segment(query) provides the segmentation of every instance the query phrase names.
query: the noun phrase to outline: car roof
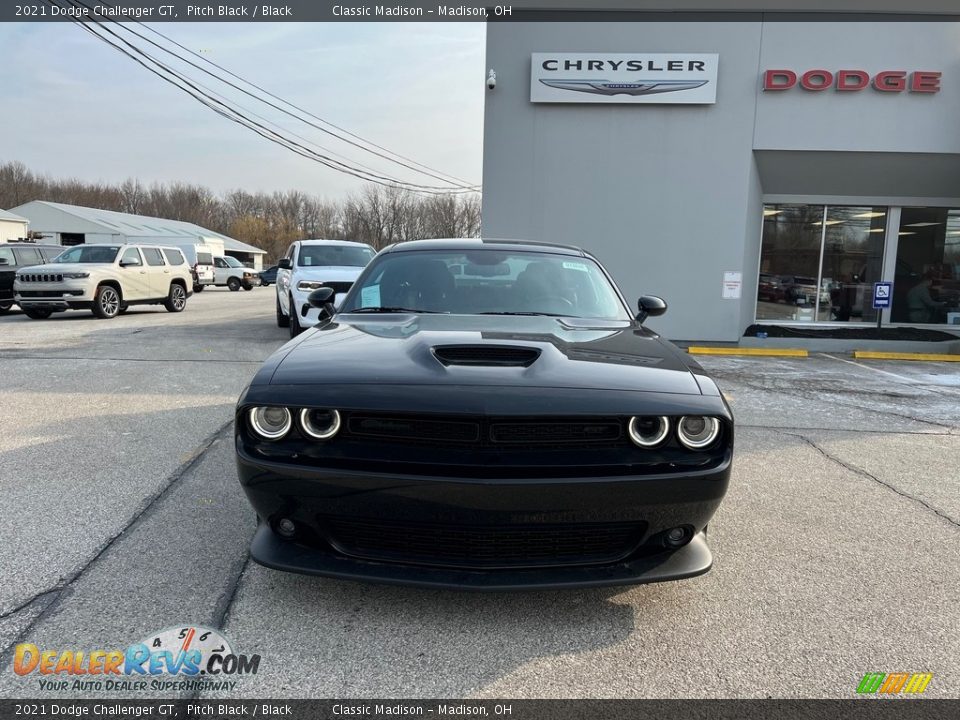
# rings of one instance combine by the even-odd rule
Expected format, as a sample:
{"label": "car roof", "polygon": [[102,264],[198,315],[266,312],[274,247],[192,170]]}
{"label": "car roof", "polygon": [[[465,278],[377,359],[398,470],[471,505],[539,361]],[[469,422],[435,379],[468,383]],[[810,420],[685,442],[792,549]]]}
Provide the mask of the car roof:
{"label": "car roof", "polygon": [[465,250],[490,249],[511,250],[523,252],[547,252],[556,254],[585,257],[593,257],[578,247],[558,244],[517,239],[495,238],[446,238],[442,239],[416,240],[398,243],[388,247],[382,252],[402,252],[424,250]]}
{"label": "car roof", "polygon": [[353,241],[321,239],[306,239],[302,240],[296,241],[302,245],[332,245],[349,246],[370,247],[370,245],[366,243]]}

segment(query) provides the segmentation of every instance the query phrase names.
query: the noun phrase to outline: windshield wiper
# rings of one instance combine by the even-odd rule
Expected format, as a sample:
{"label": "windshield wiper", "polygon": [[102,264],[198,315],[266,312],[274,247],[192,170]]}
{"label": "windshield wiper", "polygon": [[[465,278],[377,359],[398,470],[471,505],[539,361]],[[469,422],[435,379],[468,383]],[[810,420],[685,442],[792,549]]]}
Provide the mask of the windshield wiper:
{"label": "windshield wiper", "polygon": [[482,315],[495,315],[518,316],[536,316],[559,317],[572,317],[568,315],[557,313],[526,311],[490,311],[478,313]]}
{"label": "windshield wiper", "polygon": [[438,311],[419,309],[414,309],[392,306],[388,306],[386,307],[365,307],[346,311],[342,311],[346,314],[357,313],[429,313],[434,314],[438,312]]}

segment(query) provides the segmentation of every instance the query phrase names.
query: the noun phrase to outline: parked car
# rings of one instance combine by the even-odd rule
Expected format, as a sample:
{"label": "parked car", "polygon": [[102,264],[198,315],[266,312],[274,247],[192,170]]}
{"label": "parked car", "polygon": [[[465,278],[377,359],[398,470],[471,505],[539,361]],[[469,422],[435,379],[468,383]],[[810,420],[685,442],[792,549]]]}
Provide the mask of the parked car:
{"label": "parked car", "polygon": [[786,301],[786,289],[784,285],[783,278],[780,276],[762,272],[759,276],[758,287],[758,300],[777,303]]}
{"label": "parked car", "polygon": [[240,482],[260,521],[250,549],[255,561],[279,570],[379,582],[494,589],[632,584],[681,579],[708,572],[713,562],[705,531],[727,490],[733,454],[734,420],[720,389],[694,360],[643,324],[666,311],[666,302],[652,295],[640,298],[636,315],[597,260],[580,249],[512,241],[440,240],[402,243],[384,250],[367,266],[336,310],[331,303],[335,290],[325,286],[310,293],[309,304],[321,312],[318,325],[270,356],[237,401],[234,442]]}
{"label": "parked car", "polygon": [[89,309],[97,318],[113,318],[133,305],[146,304],[163,304],[169,312],[182,312],[191,293],[192,276],[184,254],[179,248],[136,245],[83,244],[69,248],[48,264],[22,268],[17,271],[14,286],[14,298],[27,316],[34,319],[46,319],[54,312],[75,309]]}
{"label": "parked car", "polygon": [[256,271],[246,266],[238,260],[230,256],[218,256],[214,259],[214,285],[228,288],[232,291],[238,291],[241,287],[247,291],[252,290],[254,286],[259,284],[259,276]]}
{"label": "parked car", "polygon": [[48,262],[64,251],[64,247],[57,245],[40,245],[32,243],[2,243],[0,247],[0,314],[6,314],[15,304],[14,299],[13,287],[16,270],[22,267],[38,265]]}
{"label": "parked car", "polygon": [[278,327],[289,327],[291,337],[295,337],[304,329],[316,324],[319,312],[308,304],[307,299],[312,291],[321,287],[329,287],[335,292],[332,301],[335,306],[350,288],[353,282],[376,253],[368,244],[349,241],[311,239],[293,242],[289,247],[286,256],[279,261],[276,284],[276,314]]}
{"label": "parked car", "polygon": [[260,282],[260,286],[268,286],[276,283],[278,267],[275,265],[259,272]]}

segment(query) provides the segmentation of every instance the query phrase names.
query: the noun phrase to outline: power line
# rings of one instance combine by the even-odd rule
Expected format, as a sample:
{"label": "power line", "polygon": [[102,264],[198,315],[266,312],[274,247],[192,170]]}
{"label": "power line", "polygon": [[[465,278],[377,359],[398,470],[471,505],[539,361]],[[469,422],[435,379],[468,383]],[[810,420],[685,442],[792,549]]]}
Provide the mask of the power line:
{"label": "power line", "polygon": [[[127,32],[185,63],[242,93],[324,133],[364,151],[413,171],[450,184],[462,189],[479,190],[478,186],[424,165],[362,138],[303,109],[201,56],[172,39],[143,23],[137,23],[151,32],[221,71],[312,118],[374,147],[384,152],[378,152],[342,136],[269,101],[227,80],[115,20],[109,20]],[[89,8],[82,0],[65,0],[73,3]],[[102,21],[92,21],[102,26]],[[136,47],[137,52],[144,52]]]}
{"label": "power line", "polygon": [[[81,27],[96,38],[109,45],[173,86],[188,94],[199,102],[220,115],[257,133],[266,139],[276,143],[306,158],[314,160],[330,168],[367,181],[387,186],[395,186],[418,192],[432,194],[458,194],[472,191],[467,189],[422,185],[408,182],[366,170],[361,170],[347,162],[342,162],[312,150],[269,128],[252,120],[227,102],[204,92],[193,81],[121,37],[100,23],[92,23],[100,30],[110,35],[155,66],[151,66],[108,38],[95,31],[85,22],[74,20]],[[80,0],[65,0],[69,3],[86,7]],[[52,6],[56,0],[45,0]]]}

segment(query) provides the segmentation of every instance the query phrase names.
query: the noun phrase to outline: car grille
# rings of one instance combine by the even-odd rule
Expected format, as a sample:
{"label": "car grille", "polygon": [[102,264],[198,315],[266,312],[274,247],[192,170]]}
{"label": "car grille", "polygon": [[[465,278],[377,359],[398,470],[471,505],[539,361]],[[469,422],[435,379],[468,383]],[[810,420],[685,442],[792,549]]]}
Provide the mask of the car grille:
{"label": "car grille", "polygon": [[322,286],[332,288],[336,294],[340,294],[348,292],[352,286],[352,282],[324,282]]}
{"label": "car grille", "polygon": [[18,279],[21,282],[63,282],[63,275],[59,273],[33,273],[31,274],[24,274],[19,276]]}
{"label": "car grille", "polygon": [[618,561],[634,551],[643,537],[645,523],[593,523],[558,525],[473,526],[401,522],[370,519],[321,518],[330,542],[344,554],[375,560],[398,561],[430,565],[483,568],[564,565],[600,565]]}
{"label": "car grille", "polygon": [[386,441],[436,443],[450,443],[483,447],[556,445],[566,447],[604,443],[617,443],[625,438],[622,421],[617,418],[552,418],[548,420],[541,418],[487,418],[437,417],[426,418],[414,416],[367,414],[358,413],[350,415],[346,424],[346,434],[358,438],[368,437]]}
{"label": "car grille", "polygon": [[67,291],[44,290],[40,291],[28,290],[22,290],[18,294],[24,298],[56,297],[63,297],[68,294]]}

